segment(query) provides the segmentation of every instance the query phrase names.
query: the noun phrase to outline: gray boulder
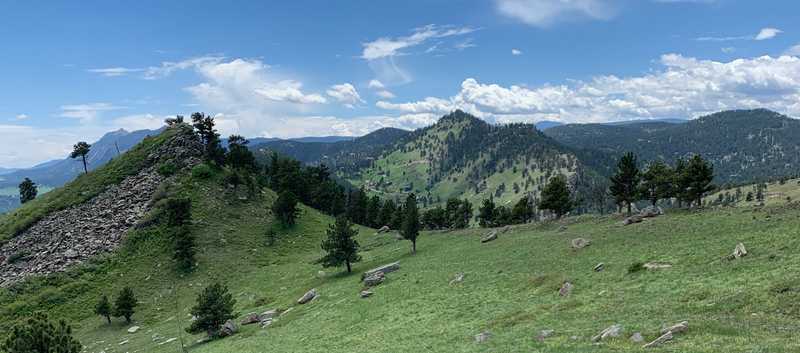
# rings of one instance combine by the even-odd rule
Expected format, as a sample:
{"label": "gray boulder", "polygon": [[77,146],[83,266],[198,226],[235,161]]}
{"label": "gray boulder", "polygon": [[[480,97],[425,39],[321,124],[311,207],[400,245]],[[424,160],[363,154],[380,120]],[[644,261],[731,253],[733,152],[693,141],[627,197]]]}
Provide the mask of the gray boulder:
{"label": "gray boulder", "polygon": [[733,252],[729,257],[731,259],[738,259],[748,255],[748,253],[743,243],[738,243],[735,248]]}
{"label": "gray boulder", "polygon": [[482,343],[488,341],[491,336],[491,333],[487,331],[475,335],[475,341],[478,343]]}
{"label": "gray boulder", "polygon": [[612,338],[616,338],[620,336],[622,332],[622,326],[619,324],[615,324],[605,329],[595,336],[591,338],[593,342],[597,342]]}
{"label": "gray boulder", "polygon": [[386,278],[384,273],[379,271],[375,272],[364,278],[363,282],[367,287],[371,287],[376,286],[384,282],[385,278]]}
{"label": "gray boulder", "polygon": [[651,218],[663,215],[663,211],[660,207],[656,206],[649,206],[645,208],[638,214],[642,217],[645,218]]}
{"label": "gray boulder", "polygon": [[381,227],[377,232],[378,234],[385,233],[390,231],[390,227],[385,225],[386,226]]}
{"label": "gray boulder", "polygon": [[238,332],[238,328],[236,324],[231,320],[227,320],[220,329],[219,334],[220,337],[227,337],[232,335]]}
{"label": "gray boulder", "polygon": [[629,225],[637,223],[641,223],[643,221],[643,217],[639,215],[635,215],[628,217],[623,221],[623,225]]}
{"label": "gray boulder", "polygon": [[485,243],[496,240],[498,237],[498,232],[495,230],[493,230],[486,234],[480,239],[481,243]]}
{"label": "gray boulder", "polygon": [[299,304],[305,304],[317,297],[317,293],[316,289],[311,289],[302,296],[297,302]]}
{"label": "gray boulder", "polygon": [[361,278],[363,280],[372,275],[378,272],[382,272],[384,275],[389,273],[394,272],[400,269],[400,265],[399,262],[392,262],[394,263],[387,264],[370,270],[363,273]]}
{"label": "gray boulder", "polygon": [[566,297],[570,295],[574,287],[572,283],[568,281],[565,281],[562,285],[559,290],[559,295],[563,297]]}
{"label": "gray boulder", "polygon": [[673,336],[672,332],[666,332],[666,333],[659,337],[655,340],[649,343],[644,345],[643,348],[652,348],[657,347],[673,339],[674,336]]}
{"label": "gray boulder", "polygon": [[630,340],[634,343],[640,343],[644,342],[644,338],[640,332],[635,332],[630,338]]}
{"label": "gray boulder", "polygon": [[571,241],[571,247],[574,249],[581,249],[591,245],[591,241],[583,238],[576,238]]}
{"label": "gray boulder", "polygon": [[256,313],[253,312],[248,314],[244,317],[240,323],[242,325],[247,325],[251,324],[258,323],[261,321],[260,316]]}
{"label": "gray boulder", "polygon": [[605,267],[604,263],[600,262],[602,263],[598,263],[595,267],[594,265],[593,271],[598,272],[599,272],[603,271]]}
{"label": "gray boulder", "polygon": [[452,279],[449,283],[450,286],[455,285],[460,283],[463,282],[464,278],[464,273],[457,273],[454,279]]}

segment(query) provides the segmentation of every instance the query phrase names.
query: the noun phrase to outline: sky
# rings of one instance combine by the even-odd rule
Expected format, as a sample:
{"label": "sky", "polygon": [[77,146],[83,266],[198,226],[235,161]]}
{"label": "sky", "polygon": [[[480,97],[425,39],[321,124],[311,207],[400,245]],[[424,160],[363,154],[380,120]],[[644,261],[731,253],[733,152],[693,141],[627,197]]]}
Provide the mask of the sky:
{"label": "sky", "polygon": [[448,112],[460,108],[492,123],[554,121],[569,123],[665,118],[693,118],[721,110],[765,107],[796,118],[800,115],[800,1],[677,0],[479,0],[228,1],[0,1],[0,167],[27,167],[47,160],[65,157],[77,140],[94,141],[107,132],[122,128],[130,130],[159,128],[166,117],[199,111],[215,116],[220,133],[258,137],[289,137],[335,135],[361,135],[382,127],[417,128],[431,124]]}

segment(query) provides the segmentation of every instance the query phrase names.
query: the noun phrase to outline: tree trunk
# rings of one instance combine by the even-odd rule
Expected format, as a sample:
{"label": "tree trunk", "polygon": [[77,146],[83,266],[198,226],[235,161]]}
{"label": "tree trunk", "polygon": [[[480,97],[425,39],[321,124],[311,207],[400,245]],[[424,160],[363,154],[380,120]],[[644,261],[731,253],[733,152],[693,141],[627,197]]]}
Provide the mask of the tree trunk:
{"label": "tree trunk", "polygon": [[351,273],[351,265],[350,261],[346,261],[346,266],[348,274],[349,273]]}
{"label": "tree trunk", "polygon": [[631,216],[632,212],[632,202],[629,201],[627,204],[627,215],[630,216]]}
{"label": "tree trunk", "polygon": [[111,324],[111,318],[110,316],[106,316],[106,317],[108,324]]}
{"label": "tree trunk", "polygon": [[657,202],[658,200],[654,198],[654,199],[651,200],[652,204],[653,207],[654,205],[654,208],[657,204]]}
{"label": "tree trunk", "polygon": [[85,174],[88,174],[88,170],[86,161],[86,157],[84,154],[82,157],[84,169],[85,170]]}
{"label": "tree trunk", "polygon": [[412,243],[412,254],[416,254],[416,240],[413,240]]}

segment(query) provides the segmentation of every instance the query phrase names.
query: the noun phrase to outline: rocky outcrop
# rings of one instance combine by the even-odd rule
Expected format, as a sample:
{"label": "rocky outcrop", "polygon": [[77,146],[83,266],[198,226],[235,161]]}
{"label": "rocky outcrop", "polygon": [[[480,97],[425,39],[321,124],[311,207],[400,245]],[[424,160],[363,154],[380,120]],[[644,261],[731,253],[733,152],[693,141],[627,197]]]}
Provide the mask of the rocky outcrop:
{"label": "rocky outcrop", "polygon": [[379,271],[373,273],[369,276],[365,277],[363,281],[365,286],[370,287],[376,286],[384,282],[385,278],[386,278],[384,272]]}
{"label": "rocky outcrop", "polygon": [[399,262],[393,262],[367,271],[362,274],[362,280],[375,275],[376,273],[381,272],[385,275],[386,274],[399,270],[400,266]]}
{"label": "rocky outcrop", "polygon": [[497,239],[498,237],[498,232],[495,230],[493,230],[483,236],[480,241],[482,242],[480,243],[486,243]]}
{"label": "rocky outcrop", "polygon": [[317,297],[317,293],[316,289],[312,289],[307,292],[300,298],[297,301],[298,304],[305,304],[311,301]]}
{"label": "rocky outcrop", "polygon": [[622,332],[622,325],[616,324],[605,329],[590,339],[594,342],[597,342],[612,338],[616,338],[620,336]]}
{"label": "rocky outcrop", "polygon": [[143,168],[136,174],[129,176],[88,201],[59,211],[52,212],[0,247],[0,286],[7,286],[33,275],[44,275],[63,271],[73,265],[79,264],[95,256],[112,251],[120,245],[126,233],[143,218],[150,208],[152,196],[158,187],[165,179],[156,170],[158,163],[168,160],[174,161],[176,165],[191,166],[198,162],[201,151],[196,137],[189,130],[179,132],[173,137],[154,149],[148,156]]}

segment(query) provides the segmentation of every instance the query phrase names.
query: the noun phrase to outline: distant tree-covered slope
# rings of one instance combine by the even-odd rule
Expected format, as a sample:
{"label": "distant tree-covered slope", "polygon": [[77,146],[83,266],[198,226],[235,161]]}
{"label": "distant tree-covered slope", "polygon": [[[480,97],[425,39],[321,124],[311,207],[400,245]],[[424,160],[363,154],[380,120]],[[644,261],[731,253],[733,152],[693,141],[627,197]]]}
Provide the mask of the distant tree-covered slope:
{"label": "distant tree-covered slope", "polygon": [[423,204],[440,204],[450,197],[467,198],[475,204],[492,195],[500,203],[515,202],[528,193],[537,195],[550,176],[558,173],[573,176],[582,168],[574,153],[542,133],[530,124],[491,125],[482,120],[461,111],[456,111],[441,118],[437,124],[413,132],[362,170],[347,176],[351,183],[363,186],[369,191],[390,198],[401,199],[403,194],[415,192]]}
{"label": "distant tree-covered slope", "polygon": [[272,152],[277,152],[295,159],[307,164],[324,164],[340,173],[350,174],[357,171],[371,163],[371,161],[410,133],[409,131],[393,128],[383,128],[361,137],[329,142],[334,138],[320,138],[316,139],[308,138],[297,140],[278,140],[255,144],[251,144],[251,149],[255,151],[258,158],[263,158]]}
{"label": "distant tree-covered slope", "polygon": [[[710,160],[714,165],[718,183],[730,182],[737,183],[797,174],[800,170],[800,121],[775,112],[763,109],[725,111],[709,115],[681,124],[658,122],[645,122],[621,125],[591,124],[575,124],[553,127],[545,131],[547,135],[568,146],[607,155],[617,156],[627,151],[635,152],[643,161],[660,159],[671,162],[678,158],[697,153]],[[584,161],[589,165],[593,161]]]}

